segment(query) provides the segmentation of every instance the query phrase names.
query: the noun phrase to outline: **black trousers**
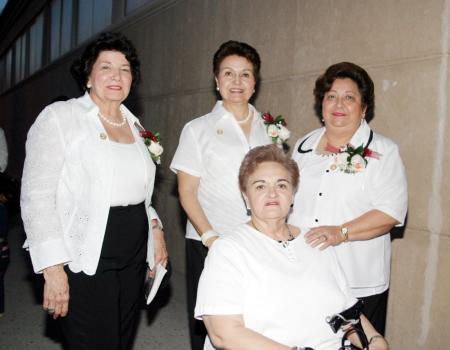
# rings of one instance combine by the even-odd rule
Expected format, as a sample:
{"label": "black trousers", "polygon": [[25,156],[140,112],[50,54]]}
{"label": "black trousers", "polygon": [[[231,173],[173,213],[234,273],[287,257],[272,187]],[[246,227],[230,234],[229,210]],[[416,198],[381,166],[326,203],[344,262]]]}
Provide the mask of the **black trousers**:
{"label": "black trousers", "polygon": [[203,322],[195,319],[194,316],[194,312],[196,301],[198,285],[199,280],[204,266],[204,262],[208,252],[208,248],[204,247],[201,241],[190,239],[186,239],[186,257],[187,265],[186,269],[187,291],[188,321],[191,346],[191,350],[203,350],[205,339],[207,332]]}
{"label": "black trousers", "polygon": [[385,332],[386,319],[387,311],[387,305],[388,299],[389,289],[382,293],[366,297],[358,298],[364,302],[364,308],[363,312],[372,324],[377,331],[384,336]]}
{"label": "black trousers", "polygon": [[110,211],[99,263],[96,273],[92,276],[82,273],[73,273],[66,267],[69,281],[70,294],[68,315],[61,319],[63,332],[68,350],[126,350],[132,348],[137,322],[139,307],[142,303],[143,293],[143,283],[145,278],[148,229],[148,219],[146,214],[145,205],[141,204],[124,207],[112,207]]}

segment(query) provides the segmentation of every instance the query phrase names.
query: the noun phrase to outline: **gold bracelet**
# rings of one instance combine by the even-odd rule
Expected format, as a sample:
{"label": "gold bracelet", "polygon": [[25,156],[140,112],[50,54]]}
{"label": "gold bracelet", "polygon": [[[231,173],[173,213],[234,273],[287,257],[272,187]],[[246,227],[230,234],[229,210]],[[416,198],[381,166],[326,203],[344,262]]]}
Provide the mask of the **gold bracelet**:
{"label": "gold bracelet", "polygon": [[348,241],[348,234],[349,232],[348,227],[341,227],[340,230],[341,235],[343,238],[342,242],[344,242]]}
{"label": "gold bracelet", "polygon": [[379,339],[384,339],[384,337],[382,336],[377,334],[377,335],[372,336],[370,339],[369,344],[371,344],[374,340]]}
{"label": "gold bracelet", "polygon": [[156,229],[158,229],[162,230],[162,228],[159,224],[158,222],[157,224],[153,225],[152,225],[151,229],[152,227],[152,231]]}

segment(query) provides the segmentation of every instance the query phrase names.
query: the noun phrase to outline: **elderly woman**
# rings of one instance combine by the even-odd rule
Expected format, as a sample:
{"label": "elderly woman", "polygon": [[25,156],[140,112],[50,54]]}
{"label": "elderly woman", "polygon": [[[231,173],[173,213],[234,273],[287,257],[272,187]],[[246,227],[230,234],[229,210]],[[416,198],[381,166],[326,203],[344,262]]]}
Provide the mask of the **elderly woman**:
{"label": "elderly woman", "polygon": [[248,44],[234,41],[228,41],[221,45],[213,59],[213,69],[217,90],[223,100],[217,102],[212,112],[191,121],[185,126],[181,134],[179,144],[170,167],[177,174],[180,201],[189,218],[186,230],[187,284],[189,325],[192,350],[202,350],[206,333],[202,323],[194,319],[194,311],[198,282],[208,249],[225,229],[248,220],[238,186],[238,172],[240,164],[248,150],[257,146],[272,143],[260,114],[249,102],[254,93],[261,66],[260,58],[256,50]]}
{"label": "elderly woman", "polygon": [[[309,246],[301,236],[307,231],[287,224],[286,219],[291,207],[299,179],[297,164],[274,145],[253,148],[243,160],[239,174],[239,185],[247,207],[251,212],[250,220],[231,231],[215,242],[207,257],[199,285],[195,316],[202,318],[207,328],[209,337],[204,349],[277,350],[302,349],[304,345],[317,350],[337,350],[341,345],[342,331],[334,333],[325,320],[329,316],[341,312],[354,304],[356,299],[351,296],[333,250],[320,251]],[[387,349],[386,342],[363,317],[363,327],[371,342],[370,349]],[[351,339],[357,345],[357,340],[354,334]]]}
{"label": "elderly woman", "polygon": [[27,151],[23,173],[21,205],[28,246],[35,272],[43,274],[45,280],[43,306],[55,319],[61,316],[64,336],[69,349],[131,349],[138,308],[140,304],[147,260],[151,267],[167,260],[164,238],[157,216],[150,206],[155,174],[155,165],[140,133],[143,129],[138,120],[122,103],[139,80],[139,63],[136,51],[131,42],[119,33],[103,33],[87,47],[80,60],[73,65],[72,71],[85,93],[82,97],[49,105],[41,113],[29,131],[26,147]]}
{"label": "elderly woman", "polygon": [[374,112],[374,85],[366,70],[352,63],[344,62],[330,66],[317,80],[314,91],[316,112],[324,124],[322,128],[315,130],[298,141],[294,149],[293,158],[299,165],[302,181],[294,203],[294,207],[289,222],[302,227],[314,227],[305,236],[307,243],[322,250],[334,245],[339,260],[350,286],[353,296],[362,299],[365,305],[365,314],[378,331],[384,334],[390,271],[391,241],[389,232],[393,226],[403,225],[407,209],[407,185],[404,169],[397,145],[389,139],[372,131],[366,121],[372,119]]}

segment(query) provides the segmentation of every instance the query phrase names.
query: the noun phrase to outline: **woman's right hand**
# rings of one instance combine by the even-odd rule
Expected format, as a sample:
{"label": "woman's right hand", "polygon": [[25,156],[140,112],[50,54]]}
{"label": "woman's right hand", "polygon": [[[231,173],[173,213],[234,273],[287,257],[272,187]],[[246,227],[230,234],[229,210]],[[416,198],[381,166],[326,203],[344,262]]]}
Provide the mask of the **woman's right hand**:
{"label": "woman's right hand", "polygon": [[45,279],[43,301],[43,309],[47,311],[56,320],[59,316],[64,317],[68,314],[69,292],[69,287],[67,275],[62,264],[52,266],[43,270],[44,280]]}

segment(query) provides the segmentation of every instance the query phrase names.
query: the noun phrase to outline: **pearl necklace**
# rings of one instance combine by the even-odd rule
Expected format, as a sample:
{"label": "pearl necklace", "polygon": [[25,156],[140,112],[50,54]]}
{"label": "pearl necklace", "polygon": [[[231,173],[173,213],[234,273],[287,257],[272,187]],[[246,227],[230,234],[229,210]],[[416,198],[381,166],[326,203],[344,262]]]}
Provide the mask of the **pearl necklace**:
{"label": "pearl necklace", "polygon": [[249,108],[249,112],[246,118],[242,120],[237,120],[236,118],[237,123],[239,124],[243,124],[249,120],[253,115],[252,111]]}
{"label": "pearl necklace", "polygon": [[[285,240],[277,240],[277,241],[279,244],[280,242],[285,249],[288,245],[289,247],[289,241],[291,241],[295,239],[289,227],[289,225],[285,224],[286,227],[288,232],[288,238]],[[255,224],[252,219],[250,221],[251,225],[254,228],[258,231],[262,233],[263,233]]]}
{"label": "pearl necklace", "polygon": [[115,122],[107,118],[100,113],[100,111],[98,112],[98,116],[105,122],[110,125],[114,127],[121,127],[125,125],[127,121],[127,119],[121,109],[120,112],[122,116],[122,121],[120,122]]}

